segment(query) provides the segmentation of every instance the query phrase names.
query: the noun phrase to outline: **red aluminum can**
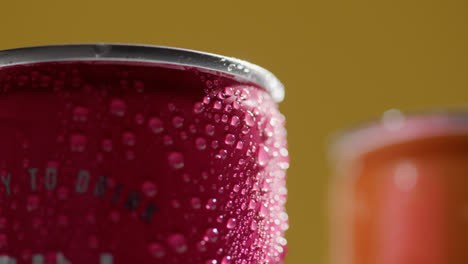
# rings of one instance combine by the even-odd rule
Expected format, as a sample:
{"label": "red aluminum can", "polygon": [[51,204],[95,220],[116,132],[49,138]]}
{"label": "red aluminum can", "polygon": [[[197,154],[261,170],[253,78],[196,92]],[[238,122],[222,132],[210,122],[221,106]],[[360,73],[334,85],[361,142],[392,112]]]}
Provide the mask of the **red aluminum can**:
{"label": "red aluminum can", "polygon": [[0,51],[0,253],[5,263],[117,263],[197,263],[209,264],[282,263],[286,248],[284,233],[287,228],[285,172],[289,165],[284,120],[275,103],[281,101],[284,91],[280,82],[268,71],[244,61],[212,54],[166,47],[100,44],[35,47]]}

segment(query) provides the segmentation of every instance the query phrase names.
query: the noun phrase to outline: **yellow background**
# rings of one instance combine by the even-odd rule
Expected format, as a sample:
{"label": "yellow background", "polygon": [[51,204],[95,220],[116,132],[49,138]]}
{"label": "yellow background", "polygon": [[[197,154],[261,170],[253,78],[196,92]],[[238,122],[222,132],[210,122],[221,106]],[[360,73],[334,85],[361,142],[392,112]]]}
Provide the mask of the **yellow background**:
{"label": "yellow background", "polygon": [[263,66],[273,72],[283,81],[287,88],[286,99],[280,106],[286,116],[292,162],[289,172],[289,209],[291,227],[288,233],[290,253],[286,264],[326,263],[327,239],[326,198],[328,175],[325,151],[325,139],[330,132],[379,115],[384,110],[395,107],[406,110],[465,104],[468,100],[468,5],[466,1],[358,0],[329,0],[279,1],[267,0],[165,1],[39,0],[0,0],[0,49],[42,44],[96,42],[144,43],[189,48],[242,58]]}

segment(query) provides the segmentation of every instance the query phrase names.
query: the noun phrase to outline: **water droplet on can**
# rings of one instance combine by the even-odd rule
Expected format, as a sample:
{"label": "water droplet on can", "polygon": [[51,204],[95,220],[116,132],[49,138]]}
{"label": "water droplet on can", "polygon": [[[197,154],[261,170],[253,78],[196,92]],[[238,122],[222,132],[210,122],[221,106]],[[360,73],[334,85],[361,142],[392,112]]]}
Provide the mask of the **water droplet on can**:
{"label": "water droplet on can", "polygon": [[39,196],[35,195],[29,195],[27,199],[27,211],[29,211],[36,210],[39,206],[40,200]]}
{"label": "water droplet on can", "polygon": [[78,106],[74,108],[73,113],[73,120],[79,122],[86,122],[88,118],[88,112],[89,112],[88,108],[82,106]]}
{"label": "water droplet on can", "polygon": [[204,138],[200,137],[196,139],[195,142],[196,147],[200,150],[202,150],[206,149],[206,140]]}
{"label": "water droplet on can", "polygon": [[205,131],[207,135],[212,136],[213,136],[215,131],[215,127],[211,124],[207,124],[205,127]]}
{"label": "water droplet on can", "polygon": [[180,169],[184,167],[184,159],[183,155],[179,152],[171,152],[170,154],[169,152],[168,158],[169,164],[175,169]]}
{"label": "water droplet on can", "polygon": [[236,226],[237,222],[238,221],[234,218],[230,218],[227,222],[226,226],[228,229],[232,229]]}
{"label": "water droplet on can", "polygon": [[164,247],[162,244],[158,243],[154,242],[156,243],[152,243],[148,246],[148,250],[151,255],[152,256],[157,259],[163,258],[166,254]]}
{"label": "water droplet on can", "polygon": [[84,152],[87,142],[87,137],[84,135],[79,133],[75,133],[70,136],[70,147],[72,152]]}
{"label": "water droplet on can", "polygon": [[220,110],[222,107],[222,102],[220,101],[215,101],[213,105],[213,109]]}
{"label": "water droplet on can", "polygon": [[124,145],[130,146],[134,146],[136,143],[136,137],[134,133],[127,131],[123,133],[122,137],[122,141]]}
{"label": "water droplet on can", "polygon": [[265,166],[268,162],[270,159],[269,149],[265,146],[262,147],[261,146],[258,152],[258,162],[260,166]]}
{"label": "water droplet on can", "polygon": [[204,108],[203,104],[199,102],[198,102],[194,104],[194,106],[193,110],[195,114],[199,114],[203,112]]}
{"label": "water droplet on can", "polygon": [[143,193],[148,197],[154,197],[157,193],[157,189],[156,184],[150,181],[145,181],[142,185],[142,187],[141,188]]}
{"label": "water droplet on can", "polygon": [[237,116],[233,116],[231,119],[231,125],[235,127],[239,125],[240,121],[239,117]]}
{"label": "water droplet on can", "polygon": [[191,205],[193,209],[200,209],[201,207],[201,202],[200,198],[196,197],[192,197],[190,201]]}
{"label": "water droplet on can", "polygon": [[179,116],[175,116],[172,120],[172,123],[175,128],[179,128],[183,126],[184,120],[183,118]]}
{"label": "water droplet on can", "polygon": [[175,251],[177,253],[181,254],[187,251],[187,243],[185,238],[182,234],[176,233],[174,234],[170,234],[167,239],[167,242],[171,249]]}
{"label": "water droplet on can", "polygon": [[164,126],[162,121],[161,119],[156,117],[151,117],[148,122],[148,126],[152,131],[152,132],[156,134],[160,133],[164,130]]}
{"label": "water droplet on can", "polygon": [[111,100],[110,105],[110,112],[114,115],[121,117],[123,117],[125,114],[126,108],[126,104],[123,100],[115,98]]}
{"label": "water droplet on can", "polygon": [[227,134],[225,138],[225,144],[230,145],[234,144],[236,140],[236,137],[232,134]]}
{"label": "water droplet on can", "polygon": [[222,258],[224,259],[221,260],[221,264],[231,264],[231,258],[232,260],[231,256],[228,255]]}
{"label": "water droplet on can", "polygon": [[217,205],[217,200],[215,198],[211,198],[210,200],[209,198],[205,207],[208,210],[215,210]]}
{"label": "water droplet on can", "polygon": [[203,240],[207,242],[216,242],[216,241],[218,238],[219,233],[217,228],[208,228],[205,233]]}
{"label": "water droplet on can", "polygon": [[253,114],[251,113],[253,112],[247,111],[244,116],[244,120],[246,124],[246,125],[251,127],[255,125],[255,119]]}

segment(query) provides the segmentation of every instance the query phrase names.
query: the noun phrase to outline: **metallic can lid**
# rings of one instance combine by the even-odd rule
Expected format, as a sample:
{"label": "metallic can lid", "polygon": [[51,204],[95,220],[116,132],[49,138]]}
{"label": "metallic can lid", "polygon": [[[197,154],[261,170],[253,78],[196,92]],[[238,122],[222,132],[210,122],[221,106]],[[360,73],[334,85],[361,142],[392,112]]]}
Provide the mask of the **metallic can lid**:
{"label": "metallic can lid", "polygon": [[405,114],[396,109],[392,109],[385,112],[380,119],[361,124],[360,126],[337,133],[329,139],[328,153],[330,162],[334,163],[342,161],[351,161],[363,155],[390,145],[405,144],[415,140],[458,135],[468,135],[468,116],[466,109],[452,110],[437,110],[416,112]]}
{"label": "metallic can lid", "polygon": [[195,67],[204,70],[214,71],[227,74],[237,79],[250,82],[265,88],[271,95],[276,102],[282,101],[284,97],[284,87],[280,81],[269,71],[257,65],[238,59],[209,53],[185,49],[160,46],[116,44],[111,44],[104,43],[100,44],[78,44],[56,45],[41,46],[21,48],[0,51],[0,67],[22,64],[46,62],[67,61],[129,61],[167,64],[180,66]]}

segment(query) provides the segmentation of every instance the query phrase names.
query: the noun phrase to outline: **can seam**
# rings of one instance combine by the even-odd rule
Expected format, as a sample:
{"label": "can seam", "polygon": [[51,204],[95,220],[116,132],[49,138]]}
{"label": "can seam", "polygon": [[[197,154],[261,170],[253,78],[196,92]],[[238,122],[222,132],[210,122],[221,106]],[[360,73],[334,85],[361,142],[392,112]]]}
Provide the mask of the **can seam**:
{"label": "can seam", "polygon": [[227,74],[241,80],[253,83],[262,87],[268,91],[276,102],[281,102],[284,98],[284,86],[271,72],[259,66],[243,60],[210,53],[186,49],[162,46],[126,44],[102,43],[94,44],[69,44],[38,46],[20,48],[4,50],[0,51],[0,67],[35,63],[67,61],[107,61],[144,62],[166,64],[199,68]]}

